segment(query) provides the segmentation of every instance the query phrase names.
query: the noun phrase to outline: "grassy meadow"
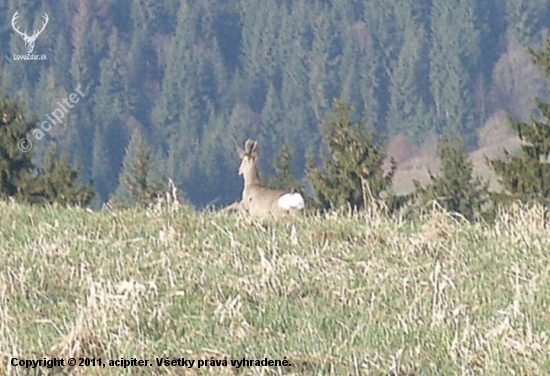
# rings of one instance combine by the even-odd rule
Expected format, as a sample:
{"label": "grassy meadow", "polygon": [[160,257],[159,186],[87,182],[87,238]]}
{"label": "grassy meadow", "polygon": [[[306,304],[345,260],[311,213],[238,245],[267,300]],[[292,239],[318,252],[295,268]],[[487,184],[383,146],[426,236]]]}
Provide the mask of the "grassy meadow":
{"label": "grassy meadow", "polygon": [[[390,219],[376,210],[352,214],[343,212],[286,220],[254,220],[240,214],[198,213],[182,207],[93,211],[75,208],[35,207],[0,201],[0,374],[183,375],[542,375],[550,374],[550,233],[541,208],[514,207],[499,214],[495,225],[469,224],[456,217],[434,209],[414,223]],[[154,366],[134,367],[75,367],[28,369],[11,366],[11,358],[28,359],[83,357],[109,359],[148,359]],[[287,359],[291,367],[158,367],[155,358],[192,359]]]}

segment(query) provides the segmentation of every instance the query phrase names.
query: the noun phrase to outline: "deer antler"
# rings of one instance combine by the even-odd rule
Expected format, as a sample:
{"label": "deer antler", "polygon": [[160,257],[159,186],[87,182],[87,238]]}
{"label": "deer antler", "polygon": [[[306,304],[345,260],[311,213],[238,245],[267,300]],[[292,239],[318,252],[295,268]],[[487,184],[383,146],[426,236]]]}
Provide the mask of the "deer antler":
{"label": "deer antler", "polygon": [[36,39],[42,32],[45,28],[49,20],[49,18],[47,14],[45,13],[43,17],[45,21],[44,20],[42,28],[38,31],[39,30],[34,30],[33,35],[29,38],[34,39],[32,38]]}
{"label": "deer antler", "polygon": [[249,155],[251,154],[254,143],[254,141],[250,139],[248,139],[245,143],[244,150],[247,155]]}
{"label": "deer antler", "polygon": [[41,33],[45,28],[49,20],[49,16],[45,13],[43,17],[44,19],[43,25],[41,29],[39,30],[34,30],[33,35],[29,37],[26,33],[27,29],[25,29],[25,32],[20,32],[18,26],[16,26],[16,20],[19,16],[17,11],[16,11],[12,18],[11,24],[15,31],[19,34],[26,40],[35,40]]}
{"label": "deer antler", "polygon": [[23,33],[19,31],[19,27],[16,27],[16,20],[18,17],[18,11],[16,11],[12,18],[11,22],[12,26],[16,32],[22,36],[23,38],[28,37],[26,34],[26,29],[25,32]]}
{"label": "deer antler", "polygon": [[256,156],[257,154],[258,142],[250,139],[248,139],[245,144],[245,146],[244,151],[246,155],[251,156]]}

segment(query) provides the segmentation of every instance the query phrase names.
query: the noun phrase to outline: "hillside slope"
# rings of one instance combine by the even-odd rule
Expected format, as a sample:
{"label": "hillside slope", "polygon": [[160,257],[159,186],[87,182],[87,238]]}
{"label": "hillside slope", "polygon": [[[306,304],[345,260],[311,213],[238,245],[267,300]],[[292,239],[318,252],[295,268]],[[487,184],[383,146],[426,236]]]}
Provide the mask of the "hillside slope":
{"label": "hillside slope", "polygon": [[[256,221],[239,216],[166,209],[91,212],[83,209],[39,208],[0,202],[0,258],[0,373],[26,374],[27,369],[11,367],[11,358],[38,359],[45,357],[100,357],[103,363],[122,358],[148,359],[152,367],[75,367],[75,373],[105,375],[134,374],[199,375],[205,369],[157,366],[155,358],[218,359],[287,359],[292,366],[263,369],[264,374],[445,374],[549,374],[550,287],[548,283],[550,239],[543,223],[540,208],[528,209],[516,207],[499,215],[494,226],[466,224],[447,214],[435,211],[417,223],[398,223],[373,212],[353,215],[338,213],[292,221]],[[211,366],[210,374],[259,374],[260,368]]]}

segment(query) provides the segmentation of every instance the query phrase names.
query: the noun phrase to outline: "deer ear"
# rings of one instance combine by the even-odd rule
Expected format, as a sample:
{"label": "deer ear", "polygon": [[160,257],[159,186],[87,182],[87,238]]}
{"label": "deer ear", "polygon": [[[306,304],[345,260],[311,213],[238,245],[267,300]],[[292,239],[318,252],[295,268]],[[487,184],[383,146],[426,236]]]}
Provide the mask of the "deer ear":
{"label": "deer ear", "polygon": [[256,141],[254,141],[252,147],[252,152],[257,152],[258,146],[258,142]]}

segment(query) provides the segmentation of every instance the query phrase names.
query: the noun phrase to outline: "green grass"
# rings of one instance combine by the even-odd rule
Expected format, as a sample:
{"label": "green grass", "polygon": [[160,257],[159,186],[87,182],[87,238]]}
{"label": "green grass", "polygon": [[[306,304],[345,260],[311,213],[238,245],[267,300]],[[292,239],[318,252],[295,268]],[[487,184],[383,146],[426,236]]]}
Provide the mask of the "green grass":
{"label": "green grass", "polygon": [[[0,202],[0,373],[29,374],[29,369],[9,368],[11,358],[38,359],[53,357],[100,357],[104,360],[136,357],[154,362],[156,357],[199,359],[289,359],[291,367],[200,368],[155,367],[112,368],[74,367],[75,374],[259,375],[278,374],[321,375],[470,375],[539,375],[550,374],[550,286],[548,282],[550,239],[540,208],[515,207],[499,214],[496,225],[468,224],[436,210],[415,223],[400,222],[372,212],[360,214],[332,213],[326,216],[281,220],[255,220],[242,216],[166,209],[106,211],[94,212],[82,209],[42,208]],[[68,367],[56,371],[68,373]]]}

